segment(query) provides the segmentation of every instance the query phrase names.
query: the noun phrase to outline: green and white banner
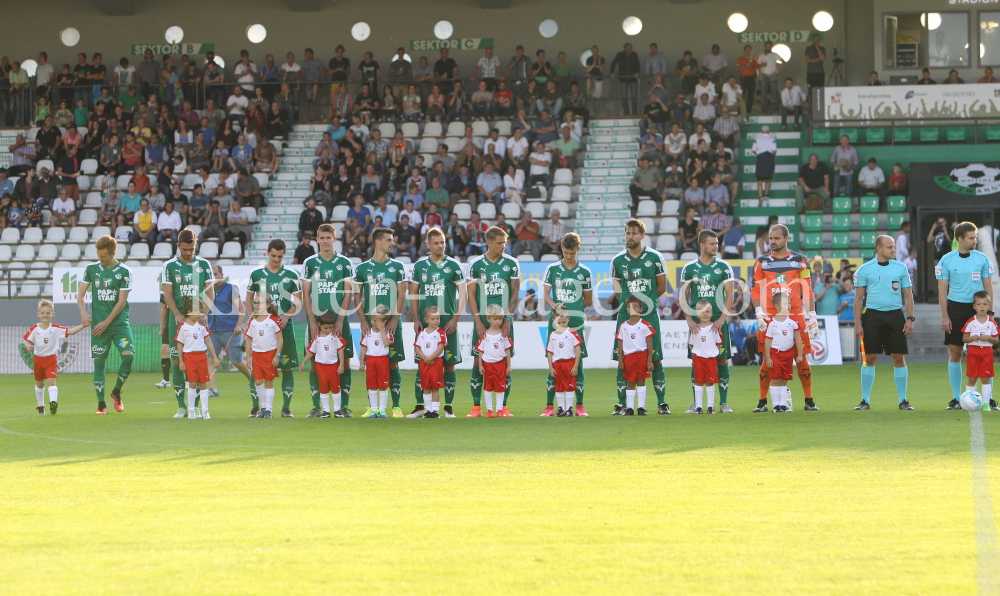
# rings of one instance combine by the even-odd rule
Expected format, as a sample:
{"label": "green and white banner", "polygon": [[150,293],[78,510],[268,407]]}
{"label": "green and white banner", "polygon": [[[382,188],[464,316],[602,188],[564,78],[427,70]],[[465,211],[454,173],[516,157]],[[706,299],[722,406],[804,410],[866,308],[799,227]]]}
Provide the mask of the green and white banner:
{"label": "green and white banner", "polygon": [[792,30],[790,31],[745,31],[737,34],[739,43],[759,43],[770,42],[773,44],[782,43],[805,42],[811,42],[812,34],[816,33],[820,35],[822,40],[822,34],[816,31],[806,30]]}
{"label": "green and white banner", "polygon": [[437,51],[441,49],[458,50],[479,50],[494,47],[494,38],[454,38],[445,40],[435,39],[428,39],[410,40],[410,51]]}
{"label": "green and white banner", "polygon": [[203,55],[209,52],[214,52],[214,43],[181,43],[179,44],[135,44],[131,46],[131,52],[133,56],[142,56],[148,48],[156,55]]}
{"label": "green and white banner", "polygon": [[968,84],[940,85],[910,85],[842,87],[827,87],[822,90],[822,113],[826,120],[911,119],[1000,118],[1000,84]]}

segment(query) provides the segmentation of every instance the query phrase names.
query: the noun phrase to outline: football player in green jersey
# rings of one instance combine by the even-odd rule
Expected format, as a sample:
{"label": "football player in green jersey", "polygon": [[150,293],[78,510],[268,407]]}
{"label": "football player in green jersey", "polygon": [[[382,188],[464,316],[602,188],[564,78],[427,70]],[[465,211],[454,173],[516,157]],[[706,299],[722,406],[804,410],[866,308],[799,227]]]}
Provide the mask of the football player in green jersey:
{"label": "football player in green jersey", "polygon": [[[185,297],[204,301],[209,306],[214,303],[214,276],[211,266],[207,260],[195,256],[197,238],[191,229],[185,228],[178,233],[177,256],[165,262],[161,275],[161,280],[164,303],[169,311],[166,322],[170,355],[172,362],[172,385],[178,405],[174,418],[185,418],[189,411],[186,403],[185,390],[187,380],[184,372],[179,368],[180,359],[175,338],[178,326],[184,323],[186,316],[180,310]],[[195,407],[195,416],[200,417],[200,409]],[[205,311],[196,305],[200,312]]]}
{"label": "football player in green jersey", "polygon": [[[499,305],[506,314],[501,327],[502,333],[513,341],[512,315],[519,301],[520,275],[518,261],[504,253],[508,237],[505,231],[495,226],[488,229],[486,233],[487,253],[476,258],[470,265],[468,277],[468,299],[476,330],[475,343],[484,335],[489,325],[486,319],[486,307],[490,305]],[[479,372],[479,353],[474,347],[471,354],[475,359],[470,380],[474,405],[467,417],[482,417],[481,400],[483,388],[483,374]],[[503,408],[497,407],[497,416],[510,417],[506,404],[511,388],[511,376],[506,379],[506,387]],[[514,348],[510,348],[513,355]]]}
{"label": "football player in green jersey", "polygon": [[[320,252],[304,260],[304,275],[302,280],[304,305],[309,323],[306,345],[319,335],[318,318],[328,311],[336,316],[333,333],[345,341],[345,364],[343,374],[339,375],[341,390],[341,409],[333,412],[332,416],[338,418],[354,418],[348,407],[352,376],[350,360],[354,355],[354,346],[348,317],[353,289],[353,265],[346,256],[337,254],[333,249],[337,231],[332,225],[324,223],[317,229],[317,242]],[[325,417],[320,408],[319,381],[314,362],[310,367],[309,383],[314,408],[307,417]]]}
{"label": "football player in green jersey", "polygon": [[[654,330],[652,379],[658,403],[658,414],[670,414],[669,406],[665,401],[665,377],[662,365],[662,341],[657,310],[659,296],[666,291],[666,267],[662,255],[657,251],[644,247],[642,243],[645,233],[645,226],[641,220],[633,218],[627,221],[625,227],[626,249],[614,257],[610,271],[614,295],[620,305],[615,332],[622,323],[630,318],[623,305],[629,296],[637,296],[643,304],[642,318],[647,321]],[[626,381],[620,368],[617,378],[618,403],[615,407],[613,415],[625,415]],[[611,354],[614,361],[619,359],[617,341]]]}
{"label": "football player in green jersey", "polygon": [[390,257],[394,246],[394,240],[390,228],[374,228],[372,233],[373,257],[355,267],[355,305],[359,310],[362,336],[367,335],[370,325],[370,318],[376,306],[382,305],[389,309],[390,316],[385,327],[393,336],[393,343],[390,347],[389,361],[390,392],[393,402],[393,417],[405,417],[400,407],[401,387],[401,378],[398,363],[405,359],[404,345],[402,328],[399,324],[408,291],[405,270],[401,263]]}
{"label": "football player in green jersey", "polygon": [[[445,255],[446,240],[443,232],[438,227],[427,231],[426,242],[430,255],[419,260],[414,264],[409,283],[410,305],[415,335],[419,336],[426,323],[423,314],[428,306],[437,306],[442,331],[446,336],[446,345],[443,355],[445,396],[444,417],[454,418],[452,405],[456,383],[455,365],[462,362],[457,331],[460,314],[464,311],[467,298],[465,277],[459,261]],[[408,417],[420,417],[424,415],[423,396],[420,374],[418,368],[415,381],[415,389],[418,405]]]}
{"label": "football player in green jersey", "polygon": [[[98,401],[97,415],[106,415],[105,390],[105,369],[106,359],[112,345],[118,350],[121,360],[117,380],[112,394],[115,410],[121,413],[124,409],[121,396],[122,387],[130,374],[134,356],[134,343],[129,322],[128,296],[132,288],[132,271],[115,258],[117,242],[112,236],[106,235],[97,240],[96,245],[99,262],[88,265],[79,286],[77,301],[83,324],[90,325],[93,320],[99,321],[92,326],[92,357],[94,361],[93,382]],[[92,286],[92,316],[87,313],[84,301],[87,290]]]}
{"label": "football player in green jersey", "polygon": [[[268,261],[265,266],[255,269],[251,274],[246,293],[245,303],[253,306],[255,293],[270,294],[277,308],[282,332],[283,341],[279,364],[282,380],[283,405],[281,415],[284,419],[294,417],[290,411],[290,405],[294,392],[294,373],[299,364],[294,329],[291,319],[302,307],[302,286],[300,277],[296,271],[284,267],[283,263],[286,247],[284,240],[275,238],[269,242],[267,252]],[[263,410],[256,413],[251,412],[251,417],[261,417]],[[258,409],[255,401],[253,409]]]}
{"label": "football player in green jersey", "polygon": [[[566,311],[569,315],[569,328],[577,332],[583,340],[581,346],[581,359],[588,355],[584,330],[585,308],[592,304],[593,292],[592,274],[589,268],[576,260],[580,247],[580,236],[572,232],[564,235],[560,244],[563,260],[550,264],[547,268],[543,277],[543,298],[550,311],[546,337],[550,337],[554,329],[554,323],[558,311]],[[567,411],[566,415],[588,417],[583,405],[585,376],[582,361],[576,379],[576,410]],[[555,380],[550,374],[547,379],[547,405],[541,417],[554,416]]]}
{"label": "football player in green jersey", "polygon": [[[728,362],[731,357],[731,344],[727,316],[732,313],[735,276],[730,265],[718,258],[719,246],[719,239],[716,233],[710,230],[702,230],[698,237],[700,257],[686,264],[681,272],[680,283],[681,307],[691,333],[697,333],[700,327],[695,307],[699,301],[706,300],[711,304],[713,328],[721,334],[723,342],[717,362],[720,398],[720,413],[733,413],[727,402],[730,373]],[[697,409],[693,400],[687,413],[695,414]],[[692,391],[694,391],[694,371],[693,366],[691,371]],[[691,358],[691,350],[689,345],[687,357]]]}

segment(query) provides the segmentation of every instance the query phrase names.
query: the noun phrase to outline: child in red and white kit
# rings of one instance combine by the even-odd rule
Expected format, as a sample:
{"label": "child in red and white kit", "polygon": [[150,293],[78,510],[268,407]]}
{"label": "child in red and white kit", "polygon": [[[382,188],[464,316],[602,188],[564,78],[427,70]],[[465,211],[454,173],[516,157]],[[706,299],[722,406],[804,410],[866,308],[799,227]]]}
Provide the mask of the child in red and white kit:
{"label": "child in red and white kit", "polygon": [[392,333],[387,330],[386,326],[389,316],[389,309],[384,305],[377,305],[371,317],[371,326],[360,342],[359,369],[366,371],[366,386],[368,390],[370,406],[362,416],[368,418],[387,418],[386,410],[388,406],[390,375],[389,352],[394,340]]}
{"label": "child in red and white kit", "polygon": [[694,376],[695,406],[697,414],[703,414],[703,395],[707,396],[707,414],[714,414],[715,384],[719,382],[718,375],[718,358],[721,352],[723,340],[720,332],[715,329],[711,321],[712,305],[708,300],[701,300],[696,305],[696,312],[699,322],[698,332],[691,332],[689,338],[689,346],[691,347]]}
{"label": "child in red and white kit", "polygon": [[765,336],[766,337],[764,349],[766,364],[770,369],[770,392],[772,400],[772,412],[779,413],[792,411],[788,402],[789,391],[787,387],[787,381],[792,379],[793,360],[800,362],[804,359],[800,330],[794,319],[788,316],[790,303],[788,295],[782,292],[778,292],[772,295],[772,301],[777,313],[768,325]]}
{"label": "child in red and white kit", "polygon": [[307,347],[305,356],[298,371],[303,372],[306,362],[312,358],[317,374],[322,412],[320,418],[330,418],[330,397],[333,397],[334,411],[339,411],[341,407],[341,393],[340,376],[345,370],[344,350],[346,343],[342,338],[333,333],[336,317],[332,312],[326,312],[318,318],[319,334]]}
{"label": "child in red and white kit", "polygon": [[188,296],[183,299],[182,307],[186,316],[185,322],[178,327],[175,339],[182,357],[179,363],[180,370],[186,373],[188,384],[188,419],[196,419],[196,403],[200,391],[201,411],[201,418],[210,419],[208,404],[209,395],[208,385],[210,378],[206,349],[211,353],[215,368],[218,368],[219,362],[212,343],[206,340],[211,333],[200,321],[203,316],[194,305],[192,297]]}
{"label": "child in red and white kit", "polygon": [[[626,390],[626,407],[623,415],[628,416],[636,415],[643,416],[647,415],[645,407],[646,390],[645,379],[650,378],[653,367],[653,338],[655,331],[650,324],[641,318],[643,307],[642,301],[633,294],[624,303],[630,318],[621,324],[616,339],[619,345],[619,370],[623,370],[623,375],[627,383]],[[634,406],[638,397],[638,409]]]}
{"label": "child in red and white kit", "polygon": [[444,387],[444,375],[442,355],[447,342],[446,336],[440,328],[440,315],[436,306],[428,306],[423,314],[426,325],[417,337],[414,344],[419,360],[420,381],[423,392],[426,411],[422,417],[426,418],[440,418],[440,389]]}
{"label": "child in red and white kit", "polygon": [[580,365],[582,340],[576,331],[569,328],[570,317],[565,313],[558,313],[553,322],[554,328],[549,337],[547,348],[549,371],[554,380],[557,404],[558,408],[556,416],[561,417],[574,417],[573,405],[577,388],[576,379]]}
{"label": "child in red and white kit", "polygon": [[44,299],[39,301],[37,315],[41,323],[33,325],[23,337],[26,348],[34,353],[34,376],[36,383],[35,391],[38,415],[44,415],[45,411],[44,402],[45,386],[48,385],[50,414],[55,415],[58,409],[57,366],[57,355],[60,349],[60,342],[84,329],[86,325],[81,324],[73,328],[69,328],[51,323],[54,313],[54,306],[50,300]]}
{"label": "child in red and white kit", "polygon": [[965,391],[975,391],[977,379],[981,381],[982,386],[981,393],[984,404],[984,410],[996,408],[996,404],[992,396],[992,379],[994,375],[993,348],[1000,340],[1000,332],[995,321],[988,313],[991,307],[990,296],[984,291],[974,293],[974,307],[977,315],[970,318],[963,328],[963,339],[967,346],[967,370],[968,384]]}
{"label": "child in red and white kit", "polygon": [[277,315],[277,309],[270,294],[255,294],[252,306],[253,316],[248,325],[245,335],[247,339],[245,350],[251,353],[252,359],[253,376],[260,402],[260,408],[254,418],[272,418],[272,410],[274,398],[273,380],[278,376],[279,355],[283,347],[283,340],[280,321]]}
{"label": "child in red and white kit", "polygon": [[[503,405],[503,396],[506,390],[506,380],[511,371],[510,350],[512,343],[510,339],[502,334],[501,327],[505,317],[502,309],[498,304],[487,305],[486,317],[490,327],[479,340],[475,347],[481,355],[479,367],[480,373],[483,377],[484,397],[487,411],[486,418],[505,417],[501,412]],[[496,397],[496,410],[494,410],[494,393]]]}

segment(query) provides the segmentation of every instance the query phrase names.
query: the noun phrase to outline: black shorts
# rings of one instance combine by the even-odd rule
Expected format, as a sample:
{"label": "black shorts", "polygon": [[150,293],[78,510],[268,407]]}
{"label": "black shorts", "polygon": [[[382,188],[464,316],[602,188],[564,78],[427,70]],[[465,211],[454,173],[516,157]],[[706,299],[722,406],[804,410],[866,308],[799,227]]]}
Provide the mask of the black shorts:
{"label": "black shorts", "polygon": [[952,329],[951,333],[945,333],[944,345],[964,346],[963,335],[962,329],[969,320],[976,315],[975,309],[973,303],[963,303],[947,300],[947,312],[951,321]]}
{"label": "black shorts", "polygon": [[908,354],[907,339],[903,332],[906,319],[903,314],[902,310],[880,311],[868,308],[862,314],[861,320],[866,350],[866,354]]}

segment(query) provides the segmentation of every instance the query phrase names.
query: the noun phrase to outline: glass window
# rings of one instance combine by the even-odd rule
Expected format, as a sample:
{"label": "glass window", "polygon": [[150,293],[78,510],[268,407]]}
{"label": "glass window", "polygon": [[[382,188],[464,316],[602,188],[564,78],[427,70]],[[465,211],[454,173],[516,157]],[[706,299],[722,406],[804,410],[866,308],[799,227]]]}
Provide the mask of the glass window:
{"label": "glass window", "polygon": [[[969,14],[964,12],[936,13],[907,13],[885,14],[883,26],[884,52],[884,64],[886,69],[920,69],[926,66],[938,68],[952,67],[959,68],[971,68],[968,25]],[[1000,61],[1000,31],[997,31],[996,43],[998,63]]]}
{"label": "glass window", "polygon": [[921,25],[921,13],[884,15],[884,37],[885,53],[884,60],[885,68],[909,69],[922,68],[926,65],[925,43],[926,35],[925,27]]}
{"label": "glass window", "polygon": [[929,31],[928,42],[928,67],[971,67],[970,63],[968,23],[968,13],[926,13],[927,27]]}
{"label": "glass window", "polygon": [[1000,12],[979,12],[979,54],[981,66],[995,66],[1000,65]]}

